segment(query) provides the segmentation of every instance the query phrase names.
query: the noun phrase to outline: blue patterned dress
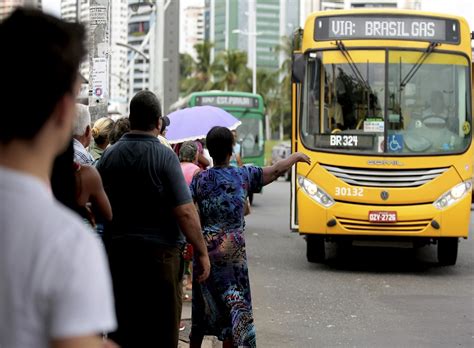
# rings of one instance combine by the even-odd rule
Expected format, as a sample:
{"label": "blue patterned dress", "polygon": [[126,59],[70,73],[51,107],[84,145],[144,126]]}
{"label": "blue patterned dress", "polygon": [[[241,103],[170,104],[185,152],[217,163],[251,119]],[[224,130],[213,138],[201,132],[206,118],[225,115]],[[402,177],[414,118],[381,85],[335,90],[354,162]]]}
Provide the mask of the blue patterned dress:
{"label": "blue patterned dress", "polygon": [[217,336],[219,340],[227,340],[232,339],[235,346],[244,347],[256,347],[255,329],[253,321],[250,287],[245,246],[244,229],[245,225],[244,216],[244,209],[248,192],[260,191],[263,183],[263,170],[257,167],[247,166],[238,168],[232,167],[212,168],[202,172],[195,176],[190,186],[193,197],[199,208],[204,238],[207,245],[211,266],[210,277],[203,283],[193,282],[192,325],[191,336],[196,337],[207,335]]}

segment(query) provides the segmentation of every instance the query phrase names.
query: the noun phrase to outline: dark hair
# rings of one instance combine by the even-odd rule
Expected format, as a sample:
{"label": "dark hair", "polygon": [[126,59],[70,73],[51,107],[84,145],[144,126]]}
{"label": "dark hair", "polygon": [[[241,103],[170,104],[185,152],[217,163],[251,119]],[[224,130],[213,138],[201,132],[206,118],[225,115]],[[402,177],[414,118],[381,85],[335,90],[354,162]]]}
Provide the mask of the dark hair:
{"label": "dark hair", "polygon": [[73,92],[80,62],[85,54],[84,42],[85,38],[85,31],[82,25],[75,23],[68,23],[39,11],[30,9],[17,9],[10,16],[0,23],[0,40],[3,52],[0,56],[0,65],[3,69],[0,84],[0,103],[2,107],[2,125],[0,129],[0,143],[7,143],[14,139],[31,139],[40,131],[51,115],[60,99],[65,95]]}
{"label": "dark hair", "polygon": [[61,154],[57,156],[54,162],[51,177],[51,187],[53,194],[57,200],[67,207],[77,212],[78,210],[78,205],[76,201],[76,188],[75,169],[73,164],[74,160],[74,156],[73,141],[71,140],[66,150]]}
{"label": "dark hair", "polygon": [[115,143],[126,133],[130,131],[130,122],[128,118],[124,117],[117,120],[114,124],[112,129],[109,134],[109,142],[111,145]]}
{"label": "dark hair", "polygon": [[155,129],[157,127],[159,118],[161,117],[161,107],[160,103],[158,99],[154,93],[150,91],[140,91],[133,97],[130,103],[130,113],[129,118],[130,122],[131,130],[135,130],[148,131]]}
{"label": "dark hair", "polygon": [[206,137],[206,144],[210,154],[214,161],[214,164],[222,164],[226,161],[227,157],[232,154],[233,148],[234,137],[230,130],[224,127],[215,126],[208,133]]}
{"label": "dark hair", "polygon": [[160,134],[163,134],[166,129],[170,124],[170,120],[168,116],[163,116],[162,119],[162,125],[160,130]]}

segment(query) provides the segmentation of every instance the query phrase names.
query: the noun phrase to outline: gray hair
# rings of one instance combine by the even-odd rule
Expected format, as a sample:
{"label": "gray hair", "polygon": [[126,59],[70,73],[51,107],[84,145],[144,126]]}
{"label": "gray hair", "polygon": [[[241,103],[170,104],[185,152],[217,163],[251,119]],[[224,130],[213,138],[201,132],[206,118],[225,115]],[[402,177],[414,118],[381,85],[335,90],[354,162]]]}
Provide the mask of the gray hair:
{"label": "gray hair", "polygon": [[188,141],[183,143],[179,151],[179,158],[180,162],[194,162],[196,157],[197,151],[197,145],[192,141]]}
{"label": "gray hair", "polygon": [[73,129],[73,136],[80,136],[84,135],[85,132],[88,125],[90,128],[91,122],[91,117],[88,106],[87,106],[80,104],[76,104],[76,116]]}

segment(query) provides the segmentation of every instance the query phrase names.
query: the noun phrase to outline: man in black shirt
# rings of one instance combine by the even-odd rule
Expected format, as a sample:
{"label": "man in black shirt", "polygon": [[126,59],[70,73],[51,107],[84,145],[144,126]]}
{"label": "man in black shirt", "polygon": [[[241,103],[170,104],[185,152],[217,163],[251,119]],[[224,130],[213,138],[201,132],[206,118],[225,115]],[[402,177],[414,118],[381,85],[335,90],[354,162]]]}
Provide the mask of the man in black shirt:
{"label": "man in black shirt", "polygon": [[183,265],[181,249],[185,242],[182,232],[189,243],[193,245],[196,258],[200,267],[196,270],[199,282],[205,280],[209,274],[210,267],[207,249],[202,236],[199,218],[183,176],[178,159],[172,150],[161,144],[157,137],[160,127],[161,107],[157,98],[151,91],[141,91],[134,96],[130,104],[130,119],[131,130],[105,152],[97,166],[102,178],[105,190],[111,203],[114,214],[112,222],[106,227],[104,236],[109,258],[114,288],[118,321],[118,331],[111,335],[122,348],[133,347],[176,347],[178,342],[178,333],[182,302],[182,279]]}

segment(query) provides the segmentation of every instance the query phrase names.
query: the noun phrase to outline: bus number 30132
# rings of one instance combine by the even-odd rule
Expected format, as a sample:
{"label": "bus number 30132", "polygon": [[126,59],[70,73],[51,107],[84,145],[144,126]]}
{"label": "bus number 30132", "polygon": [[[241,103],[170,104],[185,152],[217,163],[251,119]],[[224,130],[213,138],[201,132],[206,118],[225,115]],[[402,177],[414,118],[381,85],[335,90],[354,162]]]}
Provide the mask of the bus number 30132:
{"label": "bus number 30132", "polygon": [[355,188],[339,187],[335,187],[335,196],[353,196],[362,197],[363,195],[363,188]]}

